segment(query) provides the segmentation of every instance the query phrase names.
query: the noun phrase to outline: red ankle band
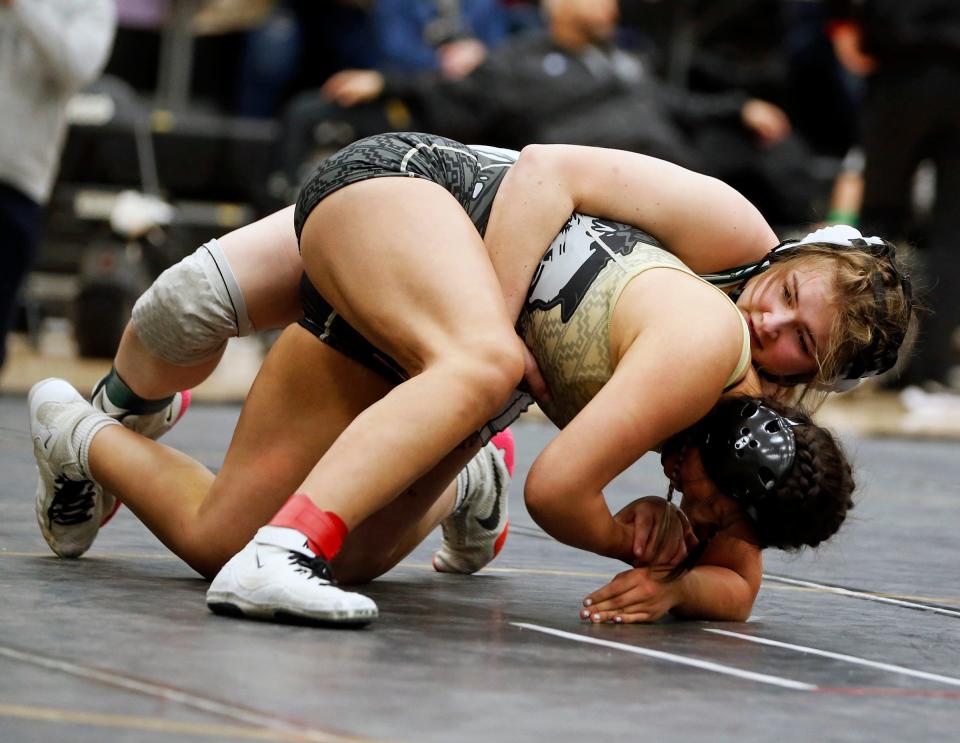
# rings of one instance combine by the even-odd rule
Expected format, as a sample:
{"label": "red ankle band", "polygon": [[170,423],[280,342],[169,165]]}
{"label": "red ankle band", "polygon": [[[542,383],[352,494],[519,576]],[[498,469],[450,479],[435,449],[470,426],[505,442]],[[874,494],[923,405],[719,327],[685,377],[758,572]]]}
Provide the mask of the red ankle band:
{"label": "red ankle band", "polygon": [[292,496],[270,521],[269,525],[296,529],[307,537],[309,547],[316,554],[330,561],[336,556],[348,531],[347,527],[343,520],[333,512],[320,510],[305,493],[297,493]]}

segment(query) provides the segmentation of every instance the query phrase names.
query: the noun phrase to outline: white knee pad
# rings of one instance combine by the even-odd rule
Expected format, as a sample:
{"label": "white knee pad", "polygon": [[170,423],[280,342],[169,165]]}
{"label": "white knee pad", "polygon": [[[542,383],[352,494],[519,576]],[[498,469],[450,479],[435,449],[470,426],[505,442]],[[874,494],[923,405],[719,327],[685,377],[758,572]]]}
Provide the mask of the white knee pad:
{"label": "white knee pad", "polygon": [[168,363],[180,366],[192,366],[208,359],[218,353],[229,338],[248,335],[253,329],[240,287],[222,249],[216,240],[212,240],[161,274],[153,284],[137,301],[132,311],[132,320],[137,336],[150,351]]}

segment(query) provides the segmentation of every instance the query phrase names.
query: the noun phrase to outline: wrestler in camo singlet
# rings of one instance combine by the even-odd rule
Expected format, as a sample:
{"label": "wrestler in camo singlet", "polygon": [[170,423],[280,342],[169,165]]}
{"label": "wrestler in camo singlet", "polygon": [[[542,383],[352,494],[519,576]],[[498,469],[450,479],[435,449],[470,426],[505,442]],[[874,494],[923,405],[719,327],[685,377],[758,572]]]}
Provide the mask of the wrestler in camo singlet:
{"label": "wrestler in camo singlet", "polygon": [[[609,321],[621,291],[632,278],[650,267],[667,267],[693,274],[679,260],[659,247],[655,239],[638,229],[613,222],[575,214],[550,246],[539,264],[519,323],[558,402],[542,407],[558,425],[564,425],[592,398],[612,374],[609,347]],[[311,209],[328,194],[350,183],[374,177],[401,176],[427,178],[443,186],[458,200],[483,236],[501,180],[518,155],[516,151],[460,143],[433,135],[407,132],[376,135],[351,144],[322,164],[301,191],[294,219],[298,236]],[[304,274],[300,294],[305,313],[299,323],[326,343],[397,384],[406,378],[406,372],[392,359],[378,350],[357,332],[322,298]],[[480,430],[482,443],[514,421],[533,402],[529,394],[518,389],[500,413]],[[735,284],[747,266],[709,277],[712,284]],[[738,381],[749,363],[749,336],[744,322],[744,352],[731,380]]]}
{"label": "wrestler in camo singlet", "polygon": [[[703,281],[672,254],[661,248],[651,236],[633,227],[582,215],[574,215],[543,257],[532,282],[520,319],[519,330],[533,353],[552,393],[553,402],[541,404],[542,409],[558,427],[564,427],[588,403],[613,374],[610,345],[610,325],[616,304],[628,282],[650,268],[667,268],[681,271]],[[743,333],[740,357],[725,386],[730,387],[742,378],[750,363],[750,339],[746,322],[732,301],[727,298],[733,311],[740,317]]]}

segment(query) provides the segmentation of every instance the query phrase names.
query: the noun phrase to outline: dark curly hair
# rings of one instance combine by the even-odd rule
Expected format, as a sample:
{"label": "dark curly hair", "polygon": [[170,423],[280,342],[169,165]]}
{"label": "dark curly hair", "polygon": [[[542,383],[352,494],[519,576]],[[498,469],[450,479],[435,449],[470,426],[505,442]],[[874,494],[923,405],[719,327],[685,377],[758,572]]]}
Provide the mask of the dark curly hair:
{"label": "dark curly hair", "polygon": [[[852,497],[855,486],[852,469],[840,443],[830,431],[814,423],[806,412],[799,407],[769,398],[743,398],[769,408],[797,424],[792,426],[796,447],[793,466],[784,481],[775,489],[751,504],[754,516],[749,516],[743,509],[743,516],[751,524],[760,549],[771,547],[791,551],[817,546],[837,532],[854,504]],[[702,557],[712,537],[721,531],[727,524],[715,524],[708,527],[708,536],[692,549],[686,558],[666,575],[665,580],[673,580],[694,567]],[[672,438],[665,447],[680,450],[680,461],[690,448],[697,445],[702,427],[696,425]],[[656,539],[659,546],[665,539],[668,519],[663,519]],[[678,480],[679,463],[673,481]],[[667,499],[672,500],[672,484]]]}
{"label": "dark curly hair", "polygon": [[[785,481],[767,497],[755,503],[756,519],[752,521],[761,548],[771,547],[795,551],[807,546],[815,547],[837,532],[854,504],[851,496],[855,486],[852,469],[838,440],[830,431],[813,423],[806,414],[796,409],[780,413],[801,424],[792,427],[796,442],[795,462]],[[766,401],[770,407],[785,407]]]}

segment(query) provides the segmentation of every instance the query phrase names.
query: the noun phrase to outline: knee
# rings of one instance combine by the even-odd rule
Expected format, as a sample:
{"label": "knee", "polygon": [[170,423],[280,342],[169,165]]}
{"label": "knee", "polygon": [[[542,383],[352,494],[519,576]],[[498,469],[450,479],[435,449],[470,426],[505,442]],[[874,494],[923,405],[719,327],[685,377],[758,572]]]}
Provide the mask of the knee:
{"label": "knee", "polygon": [[490,334],[483,337],[472,336],[467,347],[460,349],[455,355],[455,363],[459,375],[464,382],[467,394],[485,414],[494,415],[522,380],[524,372],[524,358],[522,342],[512,331],[510,335]]}
{"label": "knee", "polygon": [[252,328],[248,318],[242,292],[222,252],[215,242],[203,247],[162,273],[150,288],[142,295],[133,308],[132,325],[139,340],[152,353],[168,363],[178,366],[193,366],[216,355],[230,337],[248,334]]}

